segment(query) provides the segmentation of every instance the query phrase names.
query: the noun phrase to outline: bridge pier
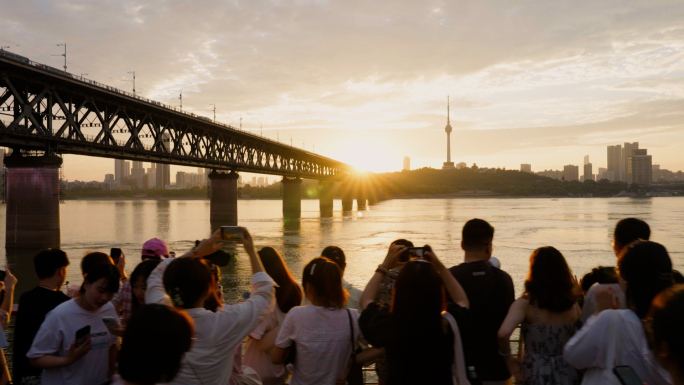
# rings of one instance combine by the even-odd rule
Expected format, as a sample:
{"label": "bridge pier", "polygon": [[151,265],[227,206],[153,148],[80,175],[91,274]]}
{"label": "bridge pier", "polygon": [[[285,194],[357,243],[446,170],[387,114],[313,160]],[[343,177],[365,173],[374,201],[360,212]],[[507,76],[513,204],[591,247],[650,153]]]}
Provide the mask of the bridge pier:
{"label": "bridge pier", "polygon": [[238,209],[237,205],[238,195],[238,179],[239,175],[233,171],[229,173],[219,173],[214,170],[209,174],[210,184],[210,220],[212,229],[215,230],[221,226],[238,226]]}
{"label": "bridge pier", "polygon": [[357,209],[359,211],[366,210],[367,206],[367,194],[365,186],[358,186],[357,193],[356,191]]}
{"label": "bridge pier", "polygon": [[343,211],[351,211],[353,208],[354,195],[354,191],[353,190],[349,184],[347,184],[343,187],[342,192],[342,201]]}
{"label": "bridge pier", "polygon": [[301,186],[302,180],[299,178],[291,178],[283,177],[282,181],[283,193],[283,217],[287,219],[297,219],[301,217]]}
{"label": "bridge pier", "polygon": [[60,196],[59,169],[62,163],[62,159],[56,155],[40,156],[24,156],[16,149],[11,156],[5,157],[4,161],[7,168],[6,191],[6,248],[29,249],[60,248],[60,214],[59,210]]}
{"label": "bridge pier", "polygon": [[319,181],[318,187],[318,191],[320,212],[321,217],[333,217],[333,191],[334,183],[325,181]]}

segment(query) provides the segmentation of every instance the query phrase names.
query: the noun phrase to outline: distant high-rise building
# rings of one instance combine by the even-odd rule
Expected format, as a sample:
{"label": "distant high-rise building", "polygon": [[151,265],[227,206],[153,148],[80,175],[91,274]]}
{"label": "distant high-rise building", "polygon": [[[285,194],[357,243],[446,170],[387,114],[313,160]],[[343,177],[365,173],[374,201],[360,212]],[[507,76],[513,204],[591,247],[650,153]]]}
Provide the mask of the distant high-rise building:
{"label": "distant high-rise building", "polygon": [[406,156],[405,156],[403,160],[403,166],[402,170],[406,171],[410,171],[410,158]]}
{"label": "distant high-rise building", "polygon": [[124,180],[128,178],[130,178],[131,172],[131,162],[129,161],[124,161],[124,165],[123,176]]}
{"label": "distant high-rise building", "polygon": [[563,177],[565,181],[578,181],[579,179],[579,167],[576,165],[565,165],[564,168],[563,173]]}
{"label": "distant high-rise building", "polygon": [[111,183],[115,181],[115,175],[113,174],[105,174],[105,177],[104,182]]}
{"label": "distant high-rise building", "polygon": [[532,173],[531,164],[521,164],[520,169],[521,173],[522,172]]}
{"label": "distant high-rise building", "polygon": [[622,168],[621,164],[622,160],[622,145],[617,145],[613,146],[607,146],[607,172],[613,176],[608,180],[615,181],[622,181]]}
{"label": "distant high-rise building", "polygon": [[155,185],[156,189],[164,189],[170,184],[170,165],[166,164],[157,164],[156,168]]}
{"label": "distant high-rise building", "polygon": [[447,161],[443,163],[443,165],[442,169],[444,170],[451,169],[455,169],[454,164],[451,160],[450,147],[450,134],[452,131],[452,127],[450,126],[449,107],[449,96],[448,98],[447,120],[447,124],[445,128],[445,132],[447,133]]}
{"label": "distant high-rise building", "polygon": [[635,151],[639,149],[639,143],[635,142],[631,143],[625,142],[623,147],[622,156],[622,165],[623,169],[622,180],[624,182],[633,183],[631,180],[632,174],[628,171],[629,165],[628,166],[629,158],[633,155]]}
{"label": "distant high-rise building", "polygon": [[176,187],[179,188],[186,188],[186,177],[185,179],[186,174],[185,172],[179,171],[178,171],[176,175]]}
{"label": "distant high-rise building", "polygon": [[590,163],[589,156],[590,155],[586,155],[584,158],[584,165],[586,165]]}
{"label": "distant high-rise building", "polygon": [[602,179],[608,179],[606,175],[607,171],[607,168],[599,168],[598,171],[597,178],[596,180],[598,181]]}
{"label": "distant high-rise building", "polygon": [[467,164],[465,162],[461,162],[456,165],[457,170],[458,169],[463,169],[467,167]]}
{"label": "distant high-rise building", "polygon": [[256,187],[257,185],[257,179],[256,177],[252,177],[252,181],[251,185],[252,187]]}
{"label": "distant high-rise building", "polygon": [[124,174],[125,160],[121,159],[115,159],[115,173],[114,171],[115,178],[115,182],[118,183],[122,183],[124,178]]}
{"label": "distant high-rise building", "polygon": [[646,149],[633,149],[631,156],[627,160],[627,183],[648,184],[653,183],[653,160]]}
{"label": "distant high-rise building", "polygon": [[[592,163],[585,163],[584,166],[584,171],[583,180],[585,181],[590,180],[594,180],[593,175],[592,167]],[[585,161],[589,158],[587,157],[589,156],[585,157]]]}
{"label": "distant high-rise building", "polygon": [[144,188],[145,180],[145,170],[143,167],[143,162],[137,161],[133,161],[132,164],[131,174],[130,177],[134,185],[139,189]]}
{"label": "distant high-rise building", "polygon": [[629,183],[645,184],[649,184],[653,183],[653,179],[652,156],[646,154],[646,149],[636,150],[634,152],[628,161],[628,173],[630,177]]}
{"label": "distant high-rise building", "polygon": [[155,189],[156,187],[156,168],[154,162],[153,164],[152,162],[151,167],[147,168],[147,174],[146,172],[147,182],[147,188],[151,189]]}
{"label": "distant high-rise building", "polygon": [[262,177],[258,177],[257,181],[257,185],[260,187],[263,187],[264,185],[264,178]]}

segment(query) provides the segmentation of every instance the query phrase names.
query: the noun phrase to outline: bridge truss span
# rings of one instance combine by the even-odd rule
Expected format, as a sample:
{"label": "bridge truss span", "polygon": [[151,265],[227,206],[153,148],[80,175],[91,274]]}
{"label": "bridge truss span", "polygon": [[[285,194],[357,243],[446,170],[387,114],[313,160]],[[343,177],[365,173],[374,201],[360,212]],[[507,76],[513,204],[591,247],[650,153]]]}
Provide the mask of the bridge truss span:
{"label": "bridge truss span", "polygon": [[96,156],[227,170],[272,174],[293,177],[324,179],[349,175],[354,169],[347,164],[242,131],[230,126],[214,123],[209,119],[192,114],[33,62],[0,55],[0,145],[19,149],[48,151],[54,153]]}

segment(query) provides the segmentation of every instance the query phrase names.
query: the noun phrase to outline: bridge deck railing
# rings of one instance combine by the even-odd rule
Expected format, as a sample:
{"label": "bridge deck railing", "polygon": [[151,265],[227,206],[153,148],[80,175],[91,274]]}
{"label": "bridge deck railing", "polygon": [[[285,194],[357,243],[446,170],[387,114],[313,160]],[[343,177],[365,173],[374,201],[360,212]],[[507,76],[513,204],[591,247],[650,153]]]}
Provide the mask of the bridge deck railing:
{"label": "bridge deck railing", "polygon": [[[165,108],[198,119],[209,119],[205,117],[197,115],[191,112],[185,111],[178,107],[166,104],[146,98],[136,94],[129,92],[80,76],[72,74],[44,64],[33,61],[25,57],[0,49],[0,55],[12,60],[27,64],[40,69],[55,73],[62,76],[111,91],[159,107]],[[295,147],[285,143],[261,136],[255,134],[235,127],[229,124],[213,121],[206,121],[206,123],[212,123],[218,126],[243,133],[252,137],[271,142],[282,146]],[[302,151],[312,155],[322,156],[309,151],[302,149]]]}

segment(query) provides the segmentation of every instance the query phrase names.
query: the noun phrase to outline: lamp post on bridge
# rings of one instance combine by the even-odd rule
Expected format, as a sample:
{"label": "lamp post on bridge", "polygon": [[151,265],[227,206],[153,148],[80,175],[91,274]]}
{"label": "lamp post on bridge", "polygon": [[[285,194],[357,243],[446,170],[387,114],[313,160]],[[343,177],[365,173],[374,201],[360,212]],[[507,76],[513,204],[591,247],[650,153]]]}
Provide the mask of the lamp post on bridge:
{"label": "lamp post on bridge", "polygon": [[67,43],[59,43],[61,44],[57,44],[57,46],[64,46],[64,54],[56,55],[51,55],[54,56],[63,56],[64,58],[64,71],[67,72]]}
{"label": "lamp post on bridge", "polygon": [[136,91],[135,87],[136,77],[135,71],[129,71],[128,74],[132,74],[133,78],[132,81],[133,87],[132,91],[134,95],[136,95]]}

